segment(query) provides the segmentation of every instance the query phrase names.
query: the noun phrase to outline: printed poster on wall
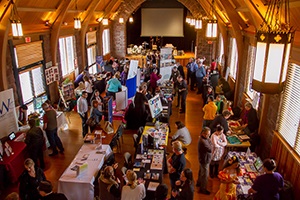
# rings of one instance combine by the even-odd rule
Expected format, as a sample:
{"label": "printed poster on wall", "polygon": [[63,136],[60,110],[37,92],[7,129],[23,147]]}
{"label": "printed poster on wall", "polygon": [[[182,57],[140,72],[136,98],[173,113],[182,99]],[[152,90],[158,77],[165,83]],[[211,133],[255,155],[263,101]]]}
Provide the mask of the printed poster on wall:
{"label": "printed poster on wall", "polygon": [[15,104],[13,92],[13,89],[10,89],[0,92],[0,125],[1,129],[0,134],[0,138],[1,138],[8,135],[12,132],[14,132],[18,131],[18,127],[17,120]]}
{"label": "printed poster on wall", "polygon": [[172,48],[161,48],[160,54],[161,56],[160,62],[160,66],[161,68],[163,67],[167,67],[172,66]]}
{"label": "printed poster on wall", "polygon": [[53,66],[51,67],[46,69],[45,72],[46,83],[47,85],[51,84],[51,83],[59,80],[59,73],[58,68],[57,66]]}

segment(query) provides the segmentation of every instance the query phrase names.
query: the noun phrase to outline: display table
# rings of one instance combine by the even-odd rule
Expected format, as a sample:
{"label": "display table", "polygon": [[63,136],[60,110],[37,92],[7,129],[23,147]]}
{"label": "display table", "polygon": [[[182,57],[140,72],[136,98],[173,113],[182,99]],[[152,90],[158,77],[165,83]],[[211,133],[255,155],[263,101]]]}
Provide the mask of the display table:
{"label": "display table", "polygon": [[[142,136],[143,135],[147,135],[151,134],[152,136],[153,138],[153,135],[157,134],[159,137],[159,144],[160,146],[164,146],[164,147],[168,145],[168,137],[169,133],[168,126],[167,124],[163,124],[160,126],[163,126],[165,130],[164,131],[161,129],[157,130],[156,131],[154,126],[145,126],[143,132]],[[142,143],[143,137],[141,137],[139,143]],[[151,136],[148,136],[148,138],[151,137]]]}
{"label": "display table", "polygon": [[5,170],[7,174],[6,176],[7,176],[10,182],[15,183],[17,182],[19,177],[22,173],[24,170],[24,163],[26,154],[25,147],[26,149],[26,144],[23,142],[8,141],[9,145],[11,146],[14,153],[12,156],[11,154],[8,158],[5,154],[3,157],[3,161],[0,161],[0,165],[4,166]]}
{"label": "display table", "polygon": [[[93,183],[98,172],[102,166],[105,160],[105,156],[109,155],[112,151],[109,145],[102,145],[102,150],[95,150],[97,144],[84,144],[80,149],[75,157],[71,163],[59,179],[58,186],[58,192],[65,194],[68,200],[76,200],[80,199],[89,200],[94,200],[94,187]],[[82,163],[88,163],[87,169],[77,176],[75,171],[70,169],[76,165],[80,165]],[[84,157],[87,157],[87,159],[83,160]],[[103,153],[99,152],[103,151]]]}

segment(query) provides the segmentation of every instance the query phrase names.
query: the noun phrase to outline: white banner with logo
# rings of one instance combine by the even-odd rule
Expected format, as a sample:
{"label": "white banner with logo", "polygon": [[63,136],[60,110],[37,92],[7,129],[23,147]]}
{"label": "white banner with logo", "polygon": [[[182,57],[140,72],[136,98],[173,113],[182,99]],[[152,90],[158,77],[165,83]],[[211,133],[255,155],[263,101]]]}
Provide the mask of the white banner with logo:
{"label": "white banner with logo", "polygon": [[12,132],[14,132],[18,131],[18,127],[16,113],[14,97],[13,93],[13,89],[10,89],[0,92],[0,125],[1,129],[0,134],[0,138],[1,138],[8,135]]}

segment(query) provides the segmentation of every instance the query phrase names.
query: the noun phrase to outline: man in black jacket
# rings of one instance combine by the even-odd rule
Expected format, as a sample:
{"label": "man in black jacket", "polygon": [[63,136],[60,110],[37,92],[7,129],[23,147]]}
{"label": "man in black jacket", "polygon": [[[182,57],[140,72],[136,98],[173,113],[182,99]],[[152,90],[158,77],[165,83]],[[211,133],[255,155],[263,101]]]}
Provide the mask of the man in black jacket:
{"label": "man in black jacket", "polygon": [[199,172],[198,174],[197,187],[200,187],[200,193],[202,193],[208,195],[211,193],[206,189],[208,179],[209,165],[211,161],[212,155],[212,143],[209,137],[211,132],[209,128],[208,127],[204,127],[201,133],[201,135],[198,142],[198,158],[200,166]]}

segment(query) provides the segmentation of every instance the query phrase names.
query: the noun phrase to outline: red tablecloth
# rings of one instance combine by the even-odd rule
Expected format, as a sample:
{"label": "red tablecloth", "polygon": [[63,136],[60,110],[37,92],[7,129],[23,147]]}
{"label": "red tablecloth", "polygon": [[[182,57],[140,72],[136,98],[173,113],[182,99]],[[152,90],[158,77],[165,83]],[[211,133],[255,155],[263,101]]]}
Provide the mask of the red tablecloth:
{"label": "red tablecloth", "polygon": [[0,165],[4,165],[7,172],[7,175],[9,179],[12,183],[14,183],[18,181],[18,178],[24,170],[24,162],[26,154],[25,147],[26,149],[26,144],[23,142],[8,141],[9,145],[11,146],[14,153],[14,154],[8,157],[5,155],[4,154],[3,161],[0,161]]}

